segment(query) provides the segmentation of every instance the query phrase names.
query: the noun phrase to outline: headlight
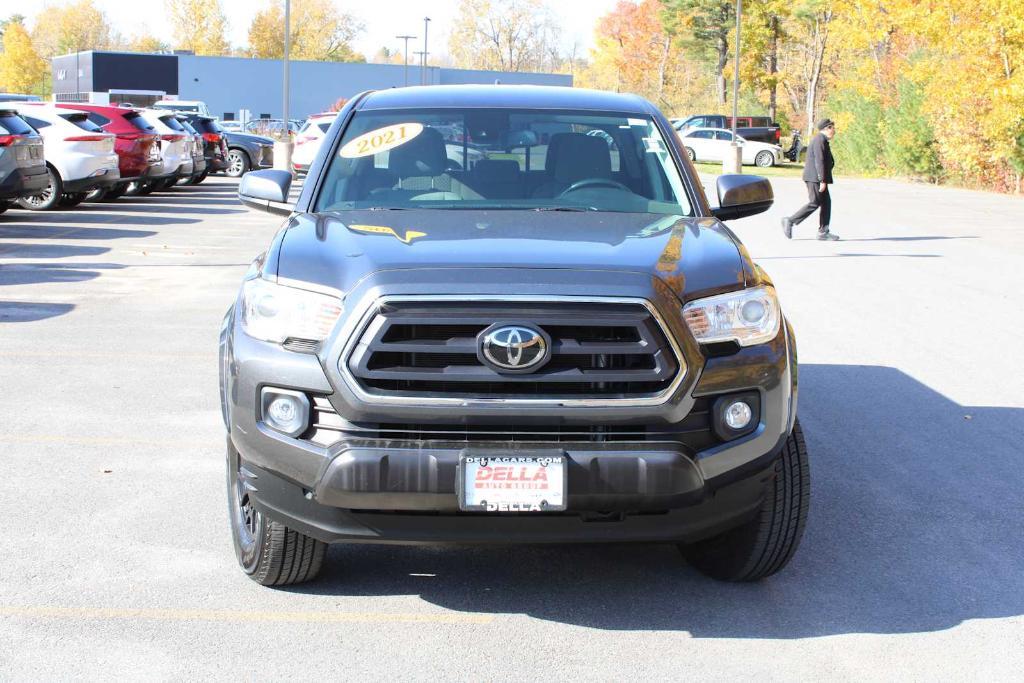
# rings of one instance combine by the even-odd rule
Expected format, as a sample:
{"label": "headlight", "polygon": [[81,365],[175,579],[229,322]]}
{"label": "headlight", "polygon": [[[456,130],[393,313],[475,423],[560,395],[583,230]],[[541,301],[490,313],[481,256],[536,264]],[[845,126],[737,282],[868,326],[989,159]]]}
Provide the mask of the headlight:
{"label": "headlight", "polygon": [[703,344],[734,341],[744,347],[768,342],[778,334],[781,316],[778,302],[773,287],[763,286],[692,301],[683,307],[683,317],[697,341]]}
{"label": "headlight", "polygon": [[242,293],[242,327],[246,334],[260,340],[280,343],[289,338],[312,339],[320,342],[329,335],[342,311],[342,301],[338,298],[272,283],[263,279],[255,278],[244,282]]}

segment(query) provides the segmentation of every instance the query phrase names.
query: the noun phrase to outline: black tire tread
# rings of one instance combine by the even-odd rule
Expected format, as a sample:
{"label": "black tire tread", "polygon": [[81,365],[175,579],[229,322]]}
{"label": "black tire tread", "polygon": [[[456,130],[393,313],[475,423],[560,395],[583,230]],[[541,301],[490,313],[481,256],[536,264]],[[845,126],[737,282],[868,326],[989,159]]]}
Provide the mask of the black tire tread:
{"label": "black tire tread", "polygon": [[743,526],[716,537],[683,548],[684,555],[699,570],[708,575],[721,580],[739,582],[755,581],[768,577],[784,568],[796,553],[806,525],[810,500],[810,477],[806,446],[802,432],[797,422],[774,466],[774,479],[767,491],[758,516]]}
{"label": "black tire tread", "polygon": [[300,583],[313,579],[319,573],[326,555],[327,544],[289,528],[281,523],[266,519],[265,529],[260,558],[256,572],[251,577],[263,586],[280,586]]}

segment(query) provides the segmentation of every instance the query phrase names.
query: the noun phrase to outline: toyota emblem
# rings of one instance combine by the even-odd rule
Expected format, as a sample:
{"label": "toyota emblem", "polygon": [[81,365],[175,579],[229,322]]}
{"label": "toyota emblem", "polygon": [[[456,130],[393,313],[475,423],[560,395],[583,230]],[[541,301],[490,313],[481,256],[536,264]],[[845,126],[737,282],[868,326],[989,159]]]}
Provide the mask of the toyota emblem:
{"label": "toyota emblem", "polygon": [[479,353],[481,360],[500,372],[532,372],[549,359],[550,341],[546,334],[539,330],[523,325],[494,325],[480,334]]}

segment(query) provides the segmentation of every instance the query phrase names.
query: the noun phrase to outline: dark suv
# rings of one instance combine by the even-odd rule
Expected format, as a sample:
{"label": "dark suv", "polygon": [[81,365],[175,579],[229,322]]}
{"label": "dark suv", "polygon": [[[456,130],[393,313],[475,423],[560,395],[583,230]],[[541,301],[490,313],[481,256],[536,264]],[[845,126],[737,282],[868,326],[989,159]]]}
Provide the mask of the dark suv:
{"label": "dark suv", "polygon": [[32,196],[45,189],[49,182],[42,139],[36,131],[13,109],[6,109],[0,106],[0,213],[5,212],[9,206],[9,200]]}
{"label": "dark suv", "polygon": [[773,202],[769,181],[751,176],[721,176],[716,183],[720,206],[712,208],[668,121],[648,102],[637,97],[575,89],[511,86],[441,86],[363,93],[350,101],[331,127],[294,206],[289,203],[290,173],[255,170],[242,178],[239,194],[244,204],[290,216],[265,252],[256,259],[224,321],[220,343],[222,407],[227,428],[227,477],[231,525],[239,564],[257,582],[275,586],[308,580],[319,571],[329,542],[535,542],[656,541],[677,543],[691,564],[713,577],[736,581],[758,580],[783,568],[794,554],[805,526],[809,494],[808,460],[796,415],[796,353],[793,332],[782,313],[772,282],[722,221],[764,212]]}

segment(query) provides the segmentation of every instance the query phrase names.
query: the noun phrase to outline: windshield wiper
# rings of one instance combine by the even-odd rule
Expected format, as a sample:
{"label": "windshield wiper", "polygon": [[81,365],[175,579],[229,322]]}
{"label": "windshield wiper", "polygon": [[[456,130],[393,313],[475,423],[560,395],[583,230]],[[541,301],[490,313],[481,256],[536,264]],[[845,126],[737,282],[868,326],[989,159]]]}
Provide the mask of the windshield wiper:
{"label": "windshield wiper", "polygon": [[585,207],[583,206],[559,206],[555,207],[537,207],[532,210],[540,212],[555,211],[577,212],[600,211],[600,208],[589,206]]}

